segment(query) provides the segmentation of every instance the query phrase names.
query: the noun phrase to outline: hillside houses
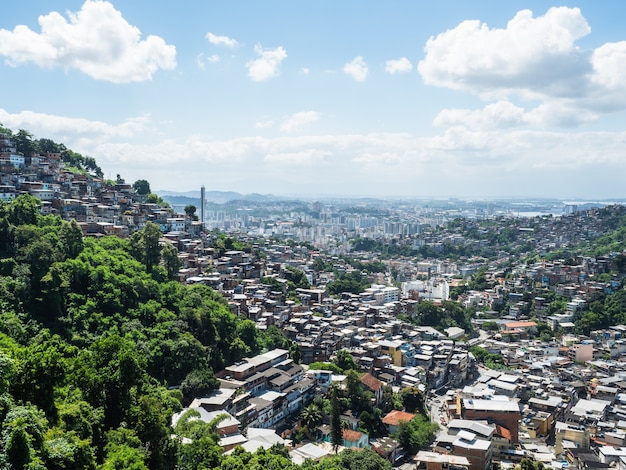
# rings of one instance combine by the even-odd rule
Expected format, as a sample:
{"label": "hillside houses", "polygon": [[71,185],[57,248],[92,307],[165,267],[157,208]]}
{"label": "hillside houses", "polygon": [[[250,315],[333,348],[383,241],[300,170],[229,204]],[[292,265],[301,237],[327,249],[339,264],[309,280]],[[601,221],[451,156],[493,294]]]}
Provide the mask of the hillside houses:
{"label": "hillside houses", "polygon": [[[421,219],[413,212],[404,223],[385,221],[385,217],[347,215],[320,205],[310,213],[273,214],[269,202],[265,221],[248,213],[236,220],[223,219],[247,245],[245,249],[215,245],[218,234],[204,230],[216,225],[220,216],[205,224],[148,201],[121,178],[112,183],[66,170],[59,154],[18,155],[10,139],[0,136],[0,199],[7,201],[28,193],[42,201],[42,212],[77,221],[85,235],[126,237],[153,221],[163,234],[161,242],[175,245],[181,265],[179,282],[206,284],[223,295],[235,316],[251,320],[260,331],[276,328],[299,347],[300,361],[294,361],[287,350],[277,349],[245,359],[216,373],[221,388],[209,397],[198,397],[187,407],[208,422],[224,411],[230,417],[217,428],[226,451],[238,445],[258,446],[284,440],[280,433],[294,425],[302,409],[318,394],[327,393],[331,383],[342,383],[346,376],[307,368],[311,363],[333,360],[341,350],[349,352],[361,375],[361,386],[373,394],[374,405],[379,405],[385,393],[411,388],[421,390],[433,405],[442,396],[440,413],[435,405],[433,418],[443,426],[430,452],[418,462],[444,466],[458,461],[472,469],[486,469],[494,462],[518,462],[527,455],[550,464],[567,460],[571,465],[604,466],[626,461],[621,450],[626,444],[626,325],[594,324],[587,335],[577,334],[578,317],[602,296],[622,289],[622,255],[574,256],[565,260],[541,259],[544,253],[591,239],[606,230],[594,219],[594,211],[554,218],[508,221],[494,216],[493,228],[481,226],[478,219],[454,221],[447,230],[430,230],[447,218],[431,213]],[[402,320],[416,316],[421,303],[443,306],[452,298],[474,315],[472,328],[416,326]],[[357,239],[409,244],[420,249],[420,257],[400,255],[380,262],[375,251],[351,251]],[[361,292],[342,292],[331,297],[327,286],[342,274],[360,271],[370,284]],[[501,359],[498,371],[477,366],[474,346]],[[367,446],[367,436],[353,429],[346,436],[346,445]],[[384,267],[375,273],[339,255],[348,254],[364,263],[379,262]],[[537,256],[520,263],[511,253],[523,253],[525,245],[537,250]],[[311,286],[292,288],[295,270],[301,274]],[[393,414],[383,424],[395,431],[399,423]],[[303,448],[301,455],[321,456],[315,448]],[[310,241],[316,245],[298,245],[293,239]],[[448,260],[445,253],[467,253]]]}

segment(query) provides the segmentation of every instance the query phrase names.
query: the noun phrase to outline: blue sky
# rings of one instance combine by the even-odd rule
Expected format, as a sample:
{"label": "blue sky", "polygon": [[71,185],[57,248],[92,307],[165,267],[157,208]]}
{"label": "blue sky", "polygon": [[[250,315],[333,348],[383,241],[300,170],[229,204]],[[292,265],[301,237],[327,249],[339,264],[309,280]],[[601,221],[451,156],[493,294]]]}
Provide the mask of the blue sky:
{"label": "blue sky", "polygon": [[623,198],[626,183],[626,31],[622,26],[626,2],[578,2],[562,3],[507,1],[294,1],[117,1],[23,0],[4,5],[0,19],[0,123],[14,130],[27,129],[37,137],[49,137],[97,160],[108,178],[120,173],[128,182],[148,178],[153,190],[193,191],[204,184],[207,189],[285,195],[457,197],[474,198],[505,197]]}

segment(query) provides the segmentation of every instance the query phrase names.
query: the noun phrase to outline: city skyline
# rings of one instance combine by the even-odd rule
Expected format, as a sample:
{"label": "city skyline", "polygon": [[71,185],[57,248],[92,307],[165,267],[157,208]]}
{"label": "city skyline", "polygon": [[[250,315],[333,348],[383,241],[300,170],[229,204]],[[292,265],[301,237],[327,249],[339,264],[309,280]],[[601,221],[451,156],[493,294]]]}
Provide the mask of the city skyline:
{"label": "city skyline", "polygon": [[97,160],[107,178],[119,174],[127,180],[148,179],[153,190],[190,191],[205,185],[208,190],[300,196],[329,195],[338,196],[623,198],[626,140],[626,35],[618,23],[626,5],[603,6],[584,3],[512,2],[485,1],[477,5],[453,0],[430,5],[419,2],[215,2],[113,1],[29,0],[5,6],[0,23],[0,82],[3,90],[0,123],[14,131],[25,128],[37,138],[50,138]]}

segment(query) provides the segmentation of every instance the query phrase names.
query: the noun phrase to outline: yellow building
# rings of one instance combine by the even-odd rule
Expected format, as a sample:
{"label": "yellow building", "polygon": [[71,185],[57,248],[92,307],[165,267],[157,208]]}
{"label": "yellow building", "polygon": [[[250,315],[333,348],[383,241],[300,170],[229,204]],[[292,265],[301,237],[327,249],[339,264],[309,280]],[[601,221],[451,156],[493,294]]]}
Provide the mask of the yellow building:
{"label": "yellow building", "polygon": [[380,354],[391,356],[393,365],[398,366],[402,366],[402,354],[401,347],[403,343],[402,341],[396,341],[382,340],[377,343],[380,349]]}

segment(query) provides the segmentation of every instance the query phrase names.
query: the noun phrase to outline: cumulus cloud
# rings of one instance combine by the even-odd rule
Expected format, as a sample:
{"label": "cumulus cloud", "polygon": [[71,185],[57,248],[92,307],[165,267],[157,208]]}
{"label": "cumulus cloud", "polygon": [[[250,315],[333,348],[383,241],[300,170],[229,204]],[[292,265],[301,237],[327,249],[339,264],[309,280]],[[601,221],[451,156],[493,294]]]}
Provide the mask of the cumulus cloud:
{"label": "cumulus cloud", "polygon": [[413,70],[413,66],[409,60],[405,57],[398,59],[394,59],[386,61],[385,66],[385,71],[390,74],[403,73],[409,72]]}
{"label": "cumulus cloud", "polygon": [[[626,41],[607,43],[593,50],[581,49],[576,42],[590,33],[591,29],[579,8],[550,8],[543,16],[534,17],[530,10],[521,10],[508,22],[505,28],[494,28],[475,20],[462,22],[458,26],[429,39],[425,47],[425,57],[418,65],[418,70],[426,84],[471,92],[487,100],[507,101],[514,96],[541,101],[536,108],[525,112],[520,124],[538,126],[575,126],[595,120],[603,113],[626,109]],[[448,116],[444,112],[438,122]],[[487,107],[481,113],[491,111]]]}
{"label": "cumulus cloud", "polygon": [[343,72],[350,76],[355,80],[361,82],[365,81],[368,75],[369,71],[367,65],[364,60],[362,56],[357,56],[351,61],[345,64],[343,68]]}
{"label": "cumulus cloud", "polygon": [[300,130],[307,125],[317,121],[320,119],[320,113],[313,111],[306,111],[300,112],[294,114],[287,119],[282,122],[280,129],[283,132],[294,132]]}
{"label": "cumulus cloud", "polygon": [[499,101],[498,103],[491,104],[480,110],[452,109],[445,109],[440,112],[434,120],[434,125],[440,127],[463,126],[472,129],[480,129],[499,128],[517,126],[525,123],[525,112],[523,108],[514,105],[507,101]]}
{"label": "cumulus cloud", "polygon": [[248,76],[254,81],[264,81],[279,75],[279,67],[283,60],[287,58],[287,54],[284,48],[280,46],[274,49],[263,49],[258,43],[254,49],[259,58],[250,61],[245,65],[248,69]]}
{"label": "cumulus cloud", "polygon": [[580,79],[591,70],[586,52],[580,50],[574,42],[590,32],[590,27],[578,8],[559,7],[550,9],[545,15],[535,18],[530,10],[523,10],[517,13],[504,29],[491,29],[485,24],[474,20],[461,22],[457,27],[429,39],[425,47],[425,57],[418,65],[418,70],[427,84],[471,91],[478,94],[500,92],[506,94],[513,92],[532,96],[541,95],[574,96],[580,92],[584,82]]}
{"label": "cumulus cloud", "polygon": [[477,110],[461,109],[445,109],[439,112],[432,123],[438,127],[460,127],[470,130],[478,130],[485,131],[518,127],[545,129],[557,127],[575,127],[596,120],[598,115],[590,111],[575,107],[567,100],[552,100],[541,104],[527,111],[523,108],[505,100],[501,100]]}
{"label": "cumulus cloud", "polygon": [[237,46],[238,42],[234,39],[230,38],[226,36],[219,36],[209,32],[206,34],[206,38],[212,45],[221,45],[232,48]]}
{"label": "cumulus cloud", "polygon": [[68,69],[77,69],[95,79],[118,83],[137,82],[151,79],[154,73],[160,69],[174,69],[176,65],[176,48],[172,45],[168,45],[161,37],[150,35],[143,39],[140,30],[126,21],[118,10],[109,2],[97,0],[87,0],[78,13],[68,13],[68,20],[56,11],[37,18],[42,32],[36,32],[23,25],[16,26],[12,31],[0,29],[0,53],[9,65],[14,66],[32,62],[41,67],[52,67],[59,66]]}
{"label": "cumulus cloud", "polygon": [[130,118],[119,124],[111,124],[101,121],[96,121],[80,118],[74,118],[30,111],[23,111],[19,113],[12,113],[0,108],[0,123],[11,129],[28,129],[36,135],[62,139],[66,136],[73,138],[96,138],[102,140],[109,138],[128,138],[140,134],[146,130],[151,121],[150,115]]}
{"label": "cumulus cloud", "polygon": [[549,100],[526,113],[525,120],[534,127],[546,128],[563,127],[576,127],[597,120],[599,117],[598,113],[580,106],[580,105],[569,100]]}

